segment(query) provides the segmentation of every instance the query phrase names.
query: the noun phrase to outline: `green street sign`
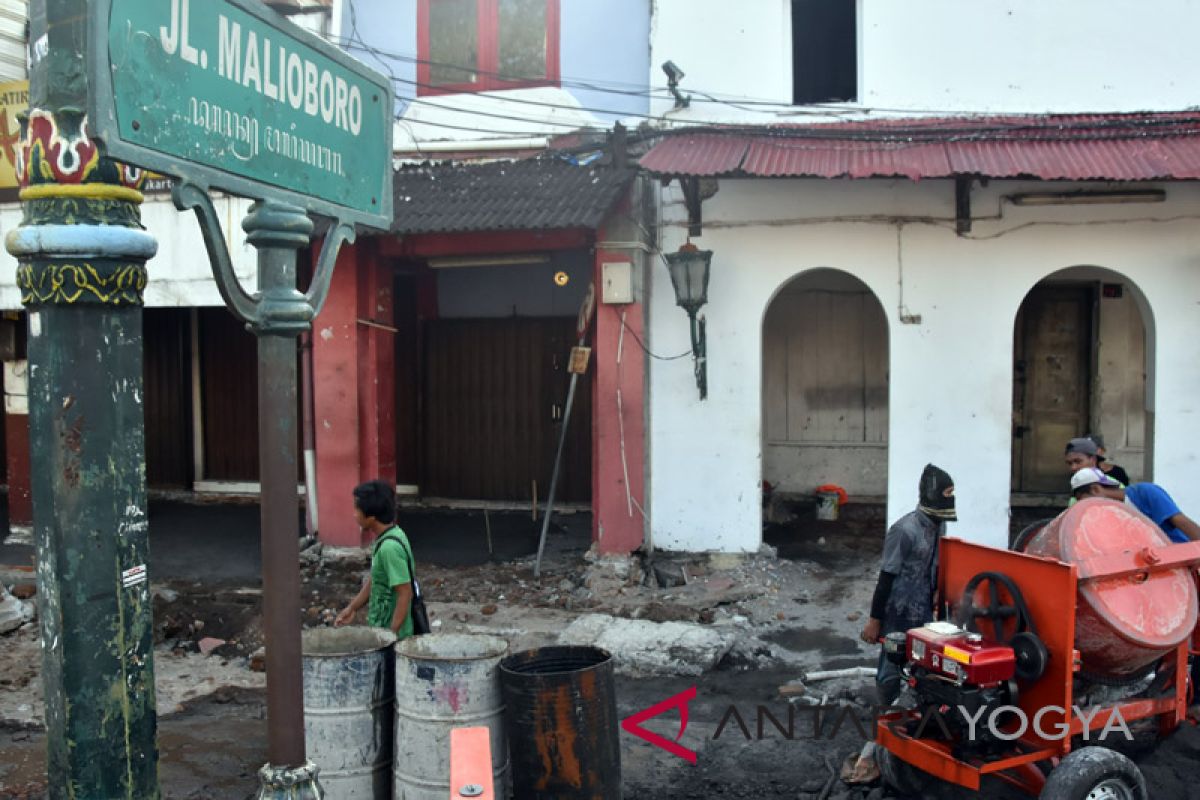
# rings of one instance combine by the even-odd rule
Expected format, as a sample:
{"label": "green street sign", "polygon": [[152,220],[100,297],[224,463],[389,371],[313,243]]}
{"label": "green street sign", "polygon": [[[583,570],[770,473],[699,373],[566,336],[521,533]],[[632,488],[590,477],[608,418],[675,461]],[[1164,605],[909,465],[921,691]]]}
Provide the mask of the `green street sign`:
{"label": "green street sign", "polygon": [[372,227],[387,228],[392,224],[392,86],[385,77],[253,0],[100,0],[89,4],[90,131],[112,158],[211,188],[258,199],[275,199],[300,205],[310,212]]}

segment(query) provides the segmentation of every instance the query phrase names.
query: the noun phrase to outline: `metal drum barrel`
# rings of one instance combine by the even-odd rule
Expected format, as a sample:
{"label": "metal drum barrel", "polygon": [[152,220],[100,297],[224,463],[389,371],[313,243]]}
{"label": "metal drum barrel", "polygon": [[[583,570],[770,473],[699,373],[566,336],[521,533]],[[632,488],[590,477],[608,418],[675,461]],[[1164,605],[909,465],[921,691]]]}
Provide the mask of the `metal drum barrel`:
{"label": "metal drum barrel", "polygon": [[389,631],[377,628],[346,627],[342,628],[316,628],[305,631],[302,640],[302,661],[305,732],[308,756],[320,768],[319,779],[328,800],[390,800],[392,796],[391,770],[393,749],[394,635]]}
{"label": "metal drum barrel", "polygon": [[503,710],[498,667],[508,648],[506,640],[495,636],[439,633],[408,638],[396,644],[394,794],[395,800],[446,800],[450,795],[450,730],[456,727],[486,727],[490,730],[495,793],[498,798],[507,797],[508,771],[508,752],[503,723]]}
{"label": "metal drum barrel", "polygon": [[528,651],[510,656],[501,662],[501,680],[512,763],[514,795],[522,800],[621,800],[621,771],[617,713],[611,654],[598,648],[558,646]]}
{"label": "metal drum barrel", "polygon": [[[1075,646],[1080,652],[1083,672],[1115,679],[1136,675],[1188,638],[1197,622],[1197,588],[1191,569],[1181,568],[1080,581],[1077,596]],[[1132,507],[1106,498],[1088,498],[1076,504],[1033,535],[1024,551],[1030,554],[1048,556],[1067,563],[1077,563],[1106,554],[1141,551],[1148,547],[1160,547],[1172,543],[1156,524]]]}

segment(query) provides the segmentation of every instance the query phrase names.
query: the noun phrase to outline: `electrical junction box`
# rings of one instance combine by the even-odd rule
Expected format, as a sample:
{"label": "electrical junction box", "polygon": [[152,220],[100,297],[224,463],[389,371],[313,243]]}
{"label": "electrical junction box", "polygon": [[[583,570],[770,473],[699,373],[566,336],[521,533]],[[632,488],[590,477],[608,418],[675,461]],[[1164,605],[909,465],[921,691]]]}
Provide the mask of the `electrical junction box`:
{"label": "electrical junction box", "polygon": [[606,304],[626,304],[634,302],[633,291],[633,276],[632,263],[628,261],[614,261],[602,263],[602,284],[601,301]]}

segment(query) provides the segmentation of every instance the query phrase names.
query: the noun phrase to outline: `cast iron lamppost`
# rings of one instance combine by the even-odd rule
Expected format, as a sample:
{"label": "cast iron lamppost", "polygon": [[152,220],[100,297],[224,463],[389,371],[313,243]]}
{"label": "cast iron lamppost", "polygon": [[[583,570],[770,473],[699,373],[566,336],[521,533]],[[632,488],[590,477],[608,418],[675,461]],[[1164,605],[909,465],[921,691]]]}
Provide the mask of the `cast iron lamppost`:
{"label": "cast iron lamppost", "polygon": [[665,255],[675,293],[677,304],[687,312],[690,323],[691,343],[695,375],[701,401],[707,398],[706,348],[705,321],[703,316],[697,316],[700,308],[706,304],[712,251],[702,251],[689,242],[680,247],[678,252]]}

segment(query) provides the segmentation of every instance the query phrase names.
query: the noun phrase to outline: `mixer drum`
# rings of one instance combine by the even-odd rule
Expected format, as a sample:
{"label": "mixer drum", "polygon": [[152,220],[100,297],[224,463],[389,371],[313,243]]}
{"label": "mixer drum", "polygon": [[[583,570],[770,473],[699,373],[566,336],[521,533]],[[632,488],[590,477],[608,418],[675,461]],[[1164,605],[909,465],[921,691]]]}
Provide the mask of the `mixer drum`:
{"label": "mixer drum", "polygon": [[[1081,654],[1083,672],[1116,679],[1133,675],[1188,639],[1197,622],[1197,586],[1191,569],[1181,568],[1080,581],[1076,602],[1075,646]],[[1129,505],[1105,498],[1091,498],[1081,501],[1049,523],[1031,539],[1024,551],[1030,554],[1048,556],[1067,563],[1076,563],[1097,556],[1172,544],[1165,534],[1148,518]]]}

